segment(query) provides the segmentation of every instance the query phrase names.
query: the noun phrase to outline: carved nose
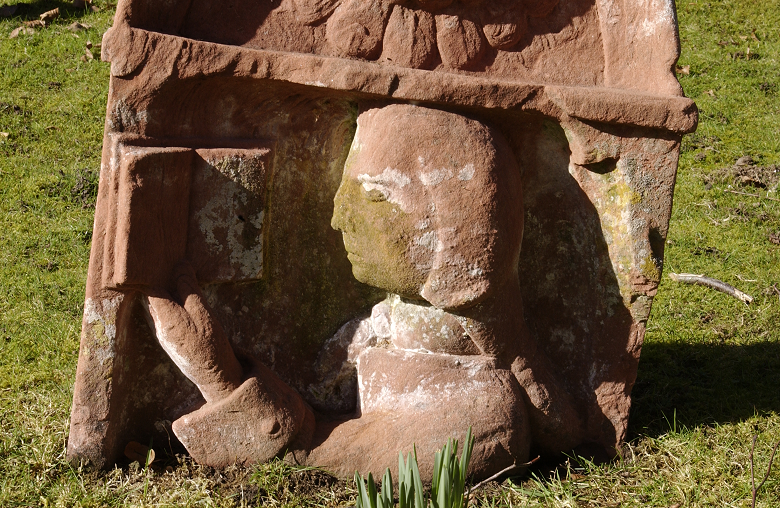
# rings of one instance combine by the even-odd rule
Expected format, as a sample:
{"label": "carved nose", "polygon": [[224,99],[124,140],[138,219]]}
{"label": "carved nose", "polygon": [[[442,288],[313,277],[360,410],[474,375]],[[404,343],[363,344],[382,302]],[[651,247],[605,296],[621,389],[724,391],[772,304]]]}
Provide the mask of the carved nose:
{"label": "carved nose", "polygon": [[343,184],[341,184],[334,198],[334,206],[333,215],[331,221],[331,226],[334,230],[338,230],[344,232],[346,226],[349,222],[347,218],[349,205],[347,200],[344,195]]}

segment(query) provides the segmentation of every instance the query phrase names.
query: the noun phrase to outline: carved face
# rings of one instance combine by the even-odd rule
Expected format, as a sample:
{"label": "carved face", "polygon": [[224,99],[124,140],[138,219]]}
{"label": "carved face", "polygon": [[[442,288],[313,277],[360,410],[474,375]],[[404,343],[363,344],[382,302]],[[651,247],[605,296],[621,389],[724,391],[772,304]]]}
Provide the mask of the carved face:
{"label": "carved face", "polygon": [[519,170],[510,149],[499,133],[482,123],[457,114],[415,106],[398,104],[365,111],[358,117],[358,126],[345,167],[342,182],[336,196],[332,227],[341,231],[355,277],[363,282],[409,298],[423,299],[442,309],[463,308],[481,302],[493,287],[515,276],[522,229],[522,205],[519,182]]}
{"label": "carved face", "polygon": [[361,156],[360,144],[357,140],[353,146],[345,168],[342,181],[334,200],[334,214],[331,222],[332,228],[342,231],[344,244],[356,279],[367,284],[410,298],[418,298],[427,277],[430,261],[421,263],[412,259],[409,245],[414,243],[415,231],[414,224],[421,221],[402,204],[409,190],[403,189],[414,184],[409,177],[388,167],[381,172]]}

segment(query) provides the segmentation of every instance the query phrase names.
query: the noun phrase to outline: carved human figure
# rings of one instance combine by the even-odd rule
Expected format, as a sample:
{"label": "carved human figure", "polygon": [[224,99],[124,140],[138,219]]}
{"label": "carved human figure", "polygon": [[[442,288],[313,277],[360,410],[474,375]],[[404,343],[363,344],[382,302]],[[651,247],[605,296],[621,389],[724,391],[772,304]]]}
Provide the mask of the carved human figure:
{"label": "carved human figure", "polygon": [[[566,450],[579,443],[581,424],[573,403],[525,326],[517,269],[523,228],[521,173],[509,145],[495,128],[461,115],[412,105],[393,105],[365,110],[358,118],[358,126],[335,199],[332,226],[342,232],[345,248],[357,280],[388,291],[388,298],[374,307],[371,316],[325,343],[318,365],[324,380],[308,394],[321,401],[317,422],[301,396],[261,364],[242,366],[201,295],[193,274],[184,264],[177,275],[177,295],[145,295],[148,319],[161,345],[186,376],[200,388],[206,405],[174,422],[173,430],[197,461],[216,466],[263,461],[290,451],[299,460],[349,475],[356,469],[380,474],[397,460],[397,451],[417,446],[422,474],[431,476],[431,455],[449,436],[460,435],[471,425],[476,437],[471,474],[481,478],[505,467],[526,461],[531,447],[548,453]],[[358,403],[348,387],[356,379]],[[339,410],[352,413],[333,416]]]}
{"label": "carved human figure", "polygon": [[340,373],[318,387],[320,397],[334,399],[333,393],[347,393],[349,365],[356,366],[359,405],[353,417],[334,423],[325,436],[320,428],[308,461],[349,473],[341,464],[379,473],[396,458],[394,454],[416,442],[418,450],[435,450],[448,436],[462,434],[470,424],[475,429],[474,474],[480,477],[527,458],[530,445],[543,452],[561,452],[578,444],[582,428],[573,401],[556,379],[547,358],[530,335],[524,321],[517,269],[523,228],[521,173],[509,146],[498,131],[478,121],[457,114],[409,105],[393,105],[362,112],[334,205],[332,227],[341,231],[356,279],[389,292],[388,298],[373,308],[371,316],[352,329],[352,336],[339,334],[326,345],[320,361],[335,371],[331,357],[346,358]]}

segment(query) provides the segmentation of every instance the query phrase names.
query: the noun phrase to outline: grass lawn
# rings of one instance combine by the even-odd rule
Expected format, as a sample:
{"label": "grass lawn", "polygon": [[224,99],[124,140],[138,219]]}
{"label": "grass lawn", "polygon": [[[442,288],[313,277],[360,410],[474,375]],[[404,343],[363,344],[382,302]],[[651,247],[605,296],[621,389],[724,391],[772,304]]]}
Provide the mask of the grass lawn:
{"label": "grass lawn", "polygon": [[[478,506],[751,506],[750,441],[757,435],[754,461],[757,484],[765,475],[772,445],[780,439],[780,192],[780,0],[681,0],[678,7],[683,51],[678,70],[686,95],[696,100],[701,112],[698,132],[684,138],[664,271],[705,274],[730,283],[756,298],[750,306],[711,289],[674,283],[666,275],[654,304],[635,388],[629,441],[622,461],[600,466],[581,461],[533,471],[533,475],[480,488],[473,503]],[[64,460],[92,226],[109,73],[108,64],[99,61],[101,35],[111,25],[113,9],[105,0],[97,0],[98,11],[76,10],[64,2],[31,0],[10,18],[0,18],[0,506],[97,506],[129,504],[151,506],[273,506],[348,505],[355,494],[352,485],[315,470],[291,469],[281,463],[217,472],[179,457],[165,458],[146,470],[136,463],[103,474],[72,469]],[[780,457],[758,496],[757,506],[780,506]],[[46,28],[8,38],[24,19],[31,19],[56,6],[63,15]]]}

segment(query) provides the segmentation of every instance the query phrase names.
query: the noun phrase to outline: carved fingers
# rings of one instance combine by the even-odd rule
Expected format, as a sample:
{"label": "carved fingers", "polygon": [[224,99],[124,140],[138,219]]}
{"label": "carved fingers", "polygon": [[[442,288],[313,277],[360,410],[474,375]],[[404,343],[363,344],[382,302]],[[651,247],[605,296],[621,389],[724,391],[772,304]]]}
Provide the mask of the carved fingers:
{"label": "carved fingers", "polygon": [[456,16],[443,14],[436,16],[436,33],[437,43],[442,62],[445,66],[455,69],[469,69],[478,63],[486,47],[481,31],[473,21]]}
{"label": "carved fingers", "polygon": [[382,54],[380,60],[385,61],[408,68],[429,69],[435,63],[437,49],[436,44],[434,16],[426,11],[409,9],[398,4],[393,9],[386,28],[383,44]]}
{"label": "carved fingers", "polygon": [[177,300],[162,291],[151,291],[141,300],[147,312],[147,319],[161,346],[186,377],[196,384],[207,402],[219,401],[226,397],[242,383],[242,369],[224,332],[219,324],[214,318],[202,294],[195,278],[194,272],[189,264],[177,266]]}
{"label": "carved fingers", "polygon": [[327,18],[326,35],[333,56],[383,61],[408,68],[431,69],[440,64],[447,68],[468,70],[477,68],[484,63],[487,48],[506,51],[516,48],[528,31],[529,18],[540,18],[549,16],[560,0],[533,0],[502,2],[479,0],[417,0],[410,2],[395,0],[294,0],[297,17],[309,25]]}
{"label": "carved fingers", "polygon": [[330,16],[339,4],[339,0],[294,0],[292,1],[297,19],[307,25],[313,25]]}
{"label": "carved fingers", "polygon": [[326,30],[326,37],[332,49],[337,56],[373,60],[380,56],[385,29],[391,5],[387,1],[377,0],[346,0],[337,8],[328,22]]}

